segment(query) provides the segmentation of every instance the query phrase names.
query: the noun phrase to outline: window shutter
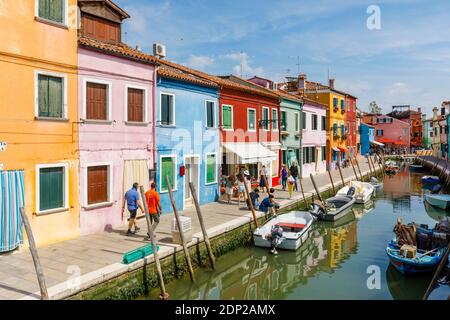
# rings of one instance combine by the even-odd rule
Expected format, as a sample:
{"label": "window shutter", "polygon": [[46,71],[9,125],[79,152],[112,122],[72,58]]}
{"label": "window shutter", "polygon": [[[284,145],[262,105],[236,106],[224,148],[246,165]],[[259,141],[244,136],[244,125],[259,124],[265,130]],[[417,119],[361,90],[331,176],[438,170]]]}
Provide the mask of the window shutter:
{"label": "window shutter", "polygon": [[174,162],[174,158],[168,157],[161,159],[161,191],[167,191],[168,187],[166,181],[166,176],[169,176],[169,180],[172,188],[175,188],[174,183],[174,173],[175,169],[174,168],[175,164]]}
{"label": "window shutter", "polygon": [[223,116],[223,128],[227,129],[231,129],[232,128],[231,117],[232,117],[231,112],[231,107],[229,106],[223,106],[222,110]]}
{"label": "window shutter", "polygon": [[88,83],[86,85],[87,94],[86,101],[86,115],[87,119],[94,120],[107,120],[107,94],[108,86],[104,84]]}
{"label": "window shutter", "polygon": [[338,107],[338,99],[337,98],[333,98],[333,104],[334,108]]}
{"label": "window shutter", "polygon": [[39,75],[38,78],[38,116],[41,117],[48,117],[49,115],[48,108],[49,110],[48,92],[49,88],[48,83],[48,77],[47,77],[43,75]]}
{"label": "window shutter", "polygon": [[63,118],[63,79],[54,77],[49,77],[48,83],[49,101],[48,116],[54,118]]}
{"label": "window shutter", "polygon": [[56,22],[63,23],[64,4],[64,0],[49,0],[50,7],[49,14],[49,19]]}
{"label": "window shutter", "polygon": [[306,113],[304,112],[302,112],[302,129],[306,129]]}
{"label": "window shutter", "polygon": [[207,183],[212,183],[216,181],[216,156],[214,155],[208,155],[207,158],[207,175],[206,180],[207,178]]}
{"label": "window shutter", "polygon": [[96,204],[106,202],[108,201],[108,166],[99,166],[97,167],[88,167],[88,205]]}
{"label": "window shutter", "polygon": [[50,19],[50,0],[39,0],[39,17],[46,19]]}
{"label": "window shutter", "polygon": [[64,168],[60,167],[55,168],[44,168],[40,169],[39,175],[40,175],[39,179],[40,183],[39,187],[40,193],[40,206],[39,210],[42,211],[60,208],[64,208]]}
{"label": "window shutter", "polygon": [[144,96],[145,98],[144,90],[131,88],[128,88],[128,119],[126,120],[133,122],[144,122]]}

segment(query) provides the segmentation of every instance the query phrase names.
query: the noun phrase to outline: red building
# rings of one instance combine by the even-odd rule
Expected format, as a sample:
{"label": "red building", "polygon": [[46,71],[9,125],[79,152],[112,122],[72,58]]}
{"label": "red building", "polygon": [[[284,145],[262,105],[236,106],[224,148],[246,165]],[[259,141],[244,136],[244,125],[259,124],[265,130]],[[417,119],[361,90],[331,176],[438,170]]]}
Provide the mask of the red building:
{"label": "red building", "polygon": [[357,98],[351,95],[346,95],[346,107],[347,105],[346,114],[346,120],[347,142],[347,147],[349,151],[349,156],[352,157],[357,155],[359,151],[357,145],[357,123],[356,119],[357,113]]}
{"label": "red building", "polygon": [[222,174],[238,173],[240,168],[244,167],[248,169],[253,177],[258,177],[261,168],[265,164],[267,172],[271,177],[269,184],[276,186],[279,180],[281,148],[280,138],[279,103],[279,96],[273,92],[250,82],[234,76],[215,78],[221,88],[219,101],[220,107],[220,119],[222,154]]}
{"label": "red building", "polygon": [[422,115],[421,108],[418,108],[418,111],[411,110],[411,108],[408,104],[404,106],[392,106],[392,112],[387,115],[391,117],[408,123],[409,123],[410,127],[410,147],[415,149],[422,146]]}

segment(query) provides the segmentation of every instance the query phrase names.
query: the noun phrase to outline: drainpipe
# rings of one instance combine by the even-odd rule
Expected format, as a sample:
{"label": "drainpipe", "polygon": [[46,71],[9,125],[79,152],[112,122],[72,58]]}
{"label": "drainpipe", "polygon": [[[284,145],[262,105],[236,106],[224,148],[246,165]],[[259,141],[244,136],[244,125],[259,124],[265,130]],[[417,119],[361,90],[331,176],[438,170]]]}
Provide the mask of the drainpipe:
{"label": "drainpipe", "polygon": [[[157,91],[158,79],[157,75],[159,67],[159,65],[155,65],[155,69],[153,79],[153,95],[152,122],[152,129],[153,139],[152,143],[153,159],[153,169],[156,173],[157,167],[157,162],[156,141],[156,115]],[[155,175],[155,179],[156,181],[156,177]]]}

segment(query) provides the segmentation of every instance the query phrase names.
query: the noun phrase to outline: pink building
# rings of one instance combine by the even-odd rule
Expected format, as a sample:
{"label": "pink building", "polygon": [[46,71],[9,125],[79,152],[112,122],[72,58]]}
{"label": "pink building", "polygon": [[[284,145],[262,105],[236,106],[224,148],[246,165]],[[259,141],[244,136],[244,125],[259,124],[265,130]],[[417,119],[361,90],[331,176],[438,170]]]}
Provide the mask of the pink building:
{"label": "pink building", "polygon": [[[326,172],[326,112],[327,106],[323,104],[304,98],[301,99],[304,101],[302,117],[302,126],[303,130],[302,137],[302,155],[303,160],[302,171],[302,177],[308,177],[312,174],[315,175]],[[312,158],[315,161],[311,161]]]}
{"label": "pink building", "polygon": [[[104,41],[94,32],[100,28],[93,28],[93,33],[88,35],[82,33],[87,27],[82,25],[82,32],[79,42],[78,58],[79,62],[79,120],[80,192],[80,230],[82,235],[90,234],[116,227],[124,224],[129,216],[127,210],[122,214],[122,205],[125,191],[131,188],[134,182],[138,182],[148,189],[151,171],[154,167],[154,104],[156,77],[155,58],[121,44],[120,39]],[[94,23],[104,23],[109,26],[112,22],[108,20],[112,11],[117,14],[117,20],[125,15],[113,8],[108,8],[108,19],[96,15]],[[82,22],[103,10],[93,10],[87,14],[82,9]],[[98,2],[97,6],[103,6],[108,4]]]}
{"label": "pink building", "polygon": [[390,152],[400,153],[409,151],[411,135],[410,134],[411,127],[409,123],[390,117],[386,115],[379,115],[367,114],[362,117],[362,122],[371,125],[375,127],[375,141],[385,144],[385,151]]}

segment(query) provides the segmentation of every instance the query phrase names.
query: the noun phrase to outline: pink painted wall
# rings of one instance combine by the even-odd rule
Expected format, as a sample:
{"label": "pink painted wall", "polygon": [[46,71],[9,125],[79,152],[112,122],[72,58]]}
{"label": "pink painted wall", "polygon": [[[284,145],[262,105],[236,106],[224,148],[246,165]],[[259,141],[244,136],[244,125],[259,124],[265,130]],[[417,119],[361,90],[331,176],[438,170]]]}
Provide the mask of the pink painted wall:
{"label": "pink painted wall", "polygon": [[[109,82],[111,86],[111,123],[86,123],[79,126],[80,164],[80,229],[82,235],[91,234],[126,224],[127,214],[122,218],[121,212],[123,197],[123,169],[125,160],[148,160],[149,168],[153,169],[154,157],[154,125],[153,120],[154,114],[155,66],[79,48],[79,119],[84,119],[85,82],[87,79],[105,81]],[[107,206],[94,209],[87,208],[87,168],[88,164],[110,164],[112,169],[112,178],[111,203]],[[147,114],[146,125],[134,125],[125,123],[125,103],[126,85],[142,87],[147,90],[147,103],[146,110]]]}
{"label": "pink painted wall", "polygon": [[[303,132],[302,141],[302,147],[312,147],[314,146],[319,147],[326,146],[326,130],[322,130],[321,123],[321,117],[326,115],[326,108],[313,105],[306,102],[303,107],[303,112],[307,113],[307,117],[306,128]],[[322,173],[326,171],[326,161],[322,161],[322,150],[320,150],[319,155],[317,167],[317,172],[315,163],[307,164],[302,164],[302,177],[309,177],[312,172],[313,175],[317,174]],[[312,130],[311,114],[318,114],[318,130]]]}
{"label": "pink painted wall", "polygon": [[[393,121],[392,123],[378,123],[374,124],[375,128],[375,140],[386,139],[392,140],[396,142],[405,142],[409,147],[410,141],[410,127],[409,123],[398,120],[392,117]],[[377,130],[383,130],[383,136],[377,136]],[[377,116],[378,119],[389,118],[388,116]]]}

